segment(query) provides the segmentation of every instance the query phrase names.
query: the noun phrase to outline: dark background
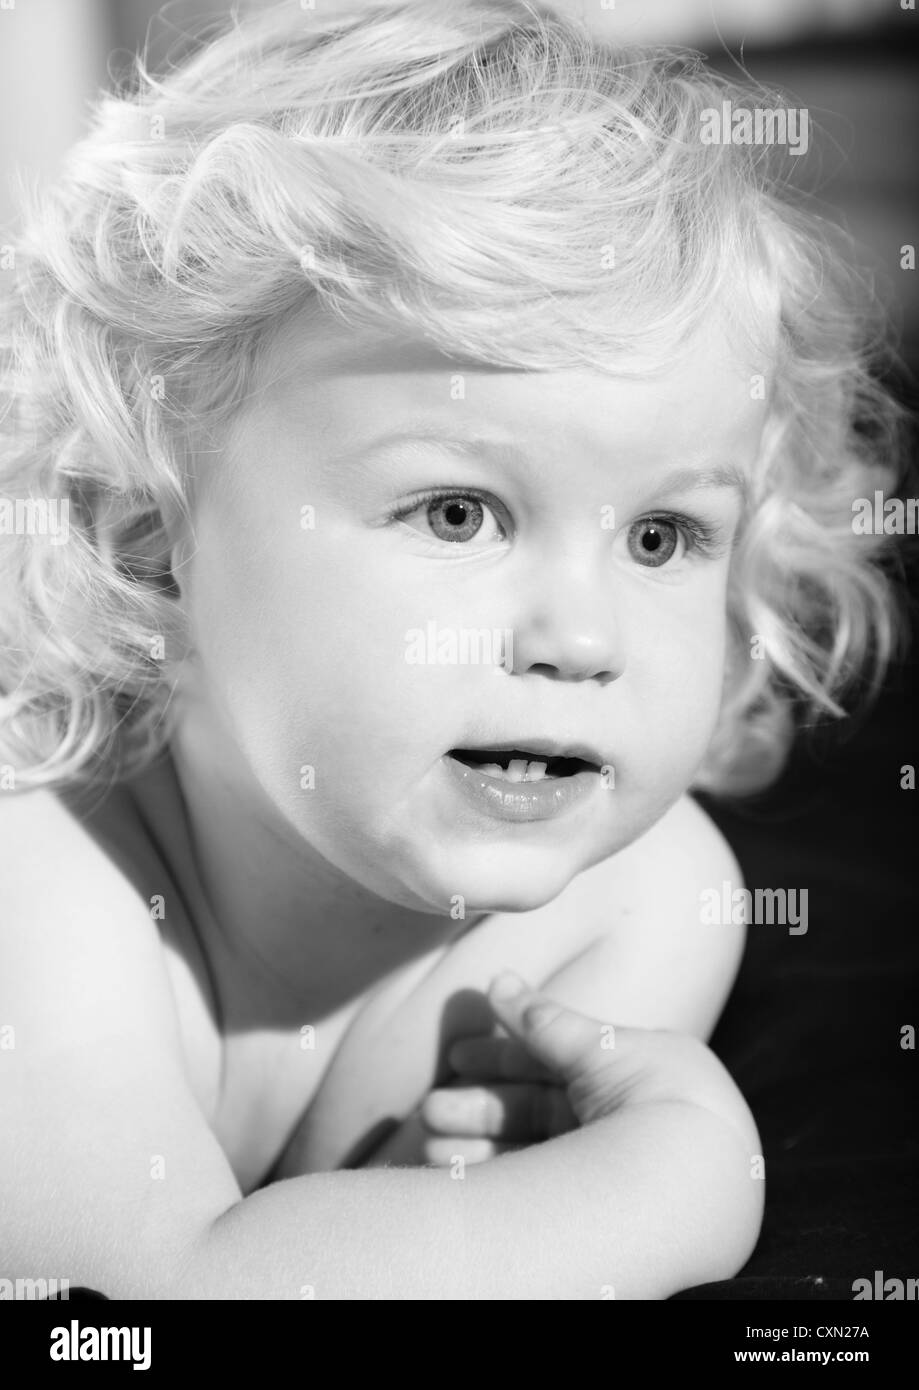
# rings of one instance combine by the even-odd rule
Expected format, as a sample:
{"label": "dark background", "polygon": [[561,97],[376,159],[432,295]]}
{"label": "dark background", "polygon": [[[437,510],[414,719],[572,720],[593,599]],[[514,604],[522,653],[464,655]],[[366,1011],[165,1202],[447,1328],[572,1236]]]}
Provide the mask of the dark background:
{"label": "dark background", "polygon": [[[697,1298],[850,1298],[856,1278],[919,1276],[919,1059],[900,1045],[904,1025],[919,1029],[918,792],[901,789],[901,766],[919,763],[919,662],[917,658],[919,574],[915,536],[902,550],[903,588],[911,619],[912,645],[868,717],[801,735],[784,776],[768,793],[740,806],[700,798],[730,840],[750,888],[789,885],[808,889],[809,931],[793,938],[779,926],[751,926],[739,979],[712,1042],[752,1105],[767,1158],[767,1217],[756,1253],[738,1279],[695,1291]],[[918,241],[915,135],[919,128],[915,14],[906,12],[875,30],[745,51],[746,63],[758,80],[794,91],[826,133],[816,196],[865,243],[878,266],[879,284],[899,331],[901,357],[889,378],[901,400],[915,412],[919,363],[919,313],[915,273],[899,269],[900,246]],[[916,497],[915,435],[912,431],[902,494]]]}

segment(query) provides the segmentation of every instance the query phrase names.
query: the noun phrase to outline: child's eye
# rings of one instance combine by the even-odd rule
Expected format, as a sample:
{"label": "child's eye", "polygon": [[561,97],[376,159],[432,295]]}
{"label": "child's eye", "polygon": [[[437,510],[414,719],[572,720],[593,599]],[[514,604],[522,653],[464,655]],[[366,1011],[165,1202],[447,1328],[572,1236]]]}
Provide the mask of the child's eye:
{"label": "child's eye", "polygon": [[[474,540],[487,544],[506,538],[506,533],[489,505],[479,495],[461,492],[444,492],[420,496],[394,514],[392,518],[425,535],[432,534],[440,541],[455,544],[467,544]],[[420,516],[421,524],[416,526],[412,519]]]}
{"label": "child's eye", "polygon": [[667,564],[679,550],[679,559],[690,549],[710,554],[716,550],[716,535],[710,527],[689,518],[678,518],[649,516],[632,523],[628,531],[627,541],[630,554],[643,567],[661,567]]}

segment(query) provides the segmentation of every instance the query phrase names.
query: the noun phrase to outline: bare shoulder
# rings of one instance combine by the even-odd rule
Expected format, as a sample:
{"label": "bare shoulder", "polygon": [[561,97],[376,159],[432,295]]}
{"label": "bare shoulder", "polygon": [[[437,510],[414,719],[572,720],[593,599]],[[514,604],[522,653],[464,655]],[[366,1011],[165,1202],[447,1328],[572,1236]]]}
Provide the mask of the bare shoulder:
{"label": "bare shoulder", "polygon": [[[110,923],[117,919],[125,949],[159,951],[158,936],[140,895],[109,854],[58,796],[42,788],[10,798],[0,798],[0,840],[3,846],[3,871],[0,877],[0,899],[3,905],[2,920],[11,931],[39,921],[46,938],[53,937],[59,949],[67,950],[70,942],[82,958],[93,958],[94,969],[104,968],[114,945]],[[115,964],[123,953],[116,949]]]}
{"label": "bare shoulder", "polygon": [[0,796],[0,843],[2,847],[3,873],[0,888],[7,902],[14,900],[28,907],[75,886],[74,873],[83,892],[92,885],[103,893],[121,893],[130,891],[119,870],[58,796],[46,789],[36,789],[29,792]]}
{"label": "bare shoulder", "polygon": [[[160,1248],[176,1253],[188,1238],[190,1214],[204,1223],[215,1205],[222,1210],[239,1195],[235,1179],[208,1128],[188,1084],[177,1017],[159,935],[142,898],[101,847],[54,794],[39,790],[0,801],[0,1018],[11,1027],[0,1055],[0,1187],[9,1198],[0,1217],[0,1275],[14,1277],[36,1269],[61,1270],[72,1282],[115,1291],[116,1296],[138,1296],[157,1274]],[[165,1165],[172,1181],[156,1185],[157,1164]],[[151,1225],[154,1207],[163,1219]]]}
{"label": "bare shoulder", "polygon": [[727,840],[705,810],[688,794],[681,797],[660,819],[628,846],[584,872],[570,889],[578,895],[580,911],[590,918],[601,937],[614,932],[637,913],[645,924],[654,917],[693,922],[697,916],[702,892],[727,880],[737,887],[743,884],[740,866]]}
{"label": "bare shoulder", "polygon": [[713,821],[692,798],[686,794],[634,843],[582,874],[577,886],[579,911],[591,924],[593,946],[554,975],[550,986],[575,1008],[634,1026],[673,1028],[706,1038],[711,1034],[735,978],[745,945],[745,927],[733,924],[712,926],[702,912],[703,894],[727,881],[742,886],[741,872],[733,851]]}
{"label": "bare shoulder", "polygon": [[644,835],[609,861],[611,877],[621,878],[624,884],[632,876],[643,879],[649,874],[665,878],[676,892],[683,893],[693,883],[700,891],[726,878],[739,885],[742,881],[740,867],[728,842],[713,820],[692,796],[684,794]]}
{"label": "bare shoulder", "polygon": [[39,1039],[54,1047],[56,1025],[77,1031],[73,1040],[86,1040],[121,1012],[113,1000],[129,998],[143,1003],[168,1021],[171,1008],[162,951],[158,933],[135,887],[59,798],[50,791],[40,789],[0,800],[0,842],[3,846],[3,868],[0,877],[0,948],[5,986],[18,990],[13,1011],[42,1025],[31,1057],[37,1061]]}

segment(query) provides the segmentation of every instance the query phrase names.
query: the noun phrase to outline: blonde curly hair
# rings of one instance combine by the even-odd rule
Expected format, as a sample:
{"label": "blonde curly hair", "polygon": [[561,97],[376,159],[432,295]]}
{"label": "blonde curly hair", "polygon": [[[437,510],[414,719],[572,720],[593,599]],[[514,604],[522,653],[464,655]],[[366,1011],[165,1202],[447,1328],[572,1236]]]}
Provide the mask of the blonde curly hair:
{"label": "blonde curly hair", "polygon": [[[721,720],[697,785],[713,792],[745,792],[767,784],[784,764],[797,709],[840,716],[844,694],[876,691],[900,631],[884,537],[853,534],[852,499],[899,481],[901,415],[872,362],[885,333],[868,281],[849,267],[844,240],[788,190],[781,150],[700,140],[702,114],[728,100],[749,105],[752,90],[709,72],[698,54],[675,49],[611,48],[575,21],[523,0],[364,0],[329,16],[289,0],[248,16],[236,14],[191,59],[158,80],[138,58],[133,81],[97,102],[90,132],[74,149],[56,186],[30,197],[0,290],[0,497],[67,501],[67,544],[29,533],[0,536],[0,761],[15,769],[16,787],[61,786],[141,770],[169,739],[169,699],[185,644],[169,559],[169,527],[192,518],[190,458],[239,408],[268,335],[311,299],[348,324],[410,328],[447,353],[530,370],[591,367],[637,377],[662,365],[717,300],[760,345],[778,339],[762,451],[748,482],[748,509],[731,566],[728,613],[731,638]],[[752,635],[763,640],[764,660],[749,659]]]}

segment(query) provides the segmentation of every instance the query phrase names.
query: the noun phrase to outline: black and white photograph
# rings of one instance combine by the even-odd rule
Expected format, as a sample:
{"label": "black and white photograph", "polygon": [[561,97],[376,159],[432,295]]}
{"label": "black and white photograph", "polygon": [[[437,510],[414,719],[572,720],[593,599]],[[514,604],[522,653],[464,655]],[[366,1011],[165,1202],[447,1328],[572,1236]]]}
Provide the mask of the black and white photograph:
{"label": "black and white photograph", "polygon": [[157,1345],[158,1319],[255,1318],[205,1304],[283,1301],[600,1301],[671,1305],[605,1317],[613,1337],[661,1338],[662,1366],[689,1326],[714,1367],[757,1361],[884,1364],[886,1351],[919,1305],[919,875],[916,867],[919,325],[916,5],[905,0],[0,0],[0,1329],[18,1327],[28,1366],[115,1361],[144,1372],[181,1364]]}

